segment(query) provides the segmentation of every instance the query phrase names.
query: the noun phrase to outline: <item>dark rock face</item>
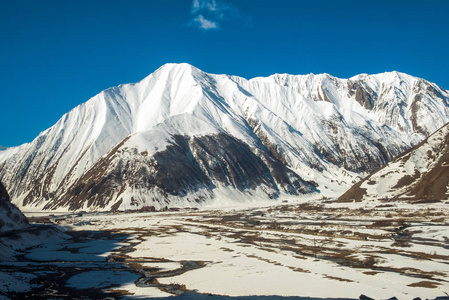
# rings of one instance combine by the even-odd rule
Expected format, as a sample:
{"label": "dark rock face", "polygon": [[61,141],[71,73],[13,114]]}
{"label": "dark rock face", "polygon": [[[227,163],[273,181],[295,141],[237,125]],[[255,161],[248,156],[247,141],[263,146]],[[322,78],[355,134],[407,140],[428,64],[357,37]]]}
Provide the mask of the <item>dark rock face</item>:
{"label": "dark rock face", "polygon": [[206,173],[209,178],[226,186],[230,185],[240,190],[251,189],[263,184],[273,187],[276,186],[267,166],[263,162],[262,160],[253,153],[248,145],[230,136],[223,134],[215,136],[193,137],[191,144],[192,150],[194,153],[194,159],[199,163],[199,167]]}
{"label": "dark rock face", "polygon": [[362,81],[358,80],[354,82],[350,80],[349,79],[347,83],[348,87],[348,95],[351,96],[355,95],[355,100],[360,104],[367,109],[373,109],[373,108],[378,97],[377,93],[368,86]]}
{"label": "dark rock face", "polygon": [[3,232],[20,228],[26,226],[28,222],[24,215],[10,202],[10,199],[6,189],[0,181],[0,232]]}
{"label": "dark rock face", "polygon": [[211,188],[214,186],[212,182],[199,166],[192,152],[188,138],[181,136],[175,136],[175,143],[170,146],[164,151],[156,153],[153,157],[154,172],[146,174],[142,174],[142,180],[148,180],[149,186],[155,186],[167,193],[176,196],[185,196],[190,190],[197,191],[200,187]]}
{"label": "dark rock face", "polygon": [[[121,195],[127,190],[139,191],[143,192],[152,191],[156,194],[163,194],[167,200],[171,196],[184,196],[204,190],[210,195],[217,186],[229,186],[241,191],[252,190],[261,187],[270,198],[277,198],[281,189],[293,195],[315,192],[316,188],[313,184],[304,180],[278,160],[268,150],[260,151],[263,157],[257,156],[247,144],[225,133],[210,136],[190,137],[177,135],[173,137],[174,142],[164,150],[156,153],[150,158],[146,152],[136,153],[135,149],[122,148],[122,143],[101,160],[74,184],[73,188],[69,188],[67,193],[57,196],[55,201],[49,202],[43,209],[53,209],[59,207],[67,207],[71,210],[81,209],[87,203],[87,207],[94,206],[103,208],[112,203],[121,203]],[[203,200],[201,196],[197,196],[194,201],[199,202]]]}

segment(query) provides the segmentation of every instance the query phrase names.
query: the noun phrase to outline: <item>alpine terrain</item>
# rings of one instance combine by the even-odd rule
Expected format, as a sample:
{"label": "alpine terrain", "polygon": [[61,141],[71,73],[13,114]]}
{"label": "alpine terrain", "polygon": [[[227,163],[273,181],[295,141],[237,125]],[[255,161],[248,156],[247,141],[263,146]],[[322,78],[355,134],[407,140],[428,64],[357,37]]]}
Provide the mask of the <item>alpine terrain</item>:
{"label": "alpine terrain", "polygon": [[188,64],[166,64],[138,83],[109,88],[67,113],[53,126],[42,133],[30,143],[0,151],[0,178],[8,189],[15,204],[28,210],[125,210],[153,206],[157,208],[217,205],[234,201],[257,201],[273,199],[286,199],[290,195],[308,197],[337,197],[366,175],[382,167],[396,156],[416,145],[449,121],[449,93],[435,84],[403,73],[393,72],[371,75],[363,74],[347,79],[339,79],[327,74],[292,75],[280,74],[248,80],[236,76],[208,74]]}
{"label": "alpine terrain", "polygon": [[359,201],[365,199],[404,200],[414,202],[439,202],[448,198],[449,174],[446,169],[449,167],[449,124],[448,123],[424,141],[412,149],[402,154],[378,171],[374,173],[355,185],[339,198],[342,201],[355,200]]}
{"label": "alpine terrain", "polygon": [[0,181],[0,233],[3,233],[7,231],[18,229],[22,228],[28,225],[28,222],[26,218],[19,210],[19,209],[10,202],[9,196],[5,188]]}

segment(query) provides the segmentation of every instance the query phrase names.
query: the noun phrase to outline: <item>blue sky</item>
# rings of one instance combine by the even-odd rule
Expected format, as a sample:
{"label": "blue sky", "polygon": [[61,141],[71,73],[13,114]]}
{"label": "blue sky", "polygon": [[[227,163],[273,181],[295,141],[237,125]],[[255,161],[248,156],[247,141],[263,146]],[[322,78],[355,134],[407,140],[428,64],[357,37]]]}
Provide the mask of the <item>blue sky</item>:
{"label": "blue sky", "polygon": [[347,78],[360,73],[377,73],[396,70],[427,79],[449,90],[449,17],[449,1],[443,0],[414,1],[396,0],[357,1],[353,0],[317,0],[311,1],[271,0],[94,0],[0,0],[0,77],[2,120],[0,135],[0,146],[13,146],[32,141],[42,131],[53,125],[65,113],[105,89],[122,83],[137,82],[165,63],[174,62],[187,62],[209,73],[238,75],[247,78],[278,73],[304,74],[325,72],[341,78]]}

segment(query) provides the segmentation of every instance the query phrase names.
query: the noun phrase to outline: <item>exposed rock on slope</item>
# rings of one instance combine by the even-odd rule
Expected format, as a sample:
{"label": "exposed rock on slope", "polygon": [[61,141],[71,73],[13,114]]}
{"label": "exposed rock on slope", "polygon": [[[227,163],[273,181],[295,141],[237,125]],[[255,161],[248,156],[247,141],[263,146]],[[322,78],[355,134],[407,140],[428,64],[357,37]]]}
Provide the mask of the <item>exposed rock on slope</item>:
{"label": "exposed rock on slope", "polygon": [[224,133],[216,135],[190,138],[185,136],[173,136],[173,142],[162,151],[156,153],[150,157],[147,152],[131,153],[126,146],[126,142],[98,161],[89,171],[75,182],[73,190],[61,195],[56,194],[57,201],[49,202],[43,209],[51,209],[66,205],[71,210],[82,208],[87,198],[87,205],[103,208],[110,207],[112,200],[119,199],[111,209],[117,209],[122,202],[123,195],[128,190],[136,191],[130,203],[131,208],[144,206],[147,199],[166,206],[175,203],[181,206],[196,206],[211,197],[211,191],[219,185],[239,190],[256,190],[260,188],[269,198],[276,198],[281,191],[293,194],[310,193],[315,191],[315,187],[310,183],[304,181],[295,173],[271,156],[269,152],[264,153],[265,162],[260,157],[253,153],[248,145]]}
{"label": "exposed rock on slope", "polygon": [[392,200],[396,199],[405,200],[416,202],[439,201],[449,199],[449,124],[447,124],[440,129],[414,148],[400,155],[383,168],[372,174],[351,188],[338,199],[341,201],[345,201],[373,199],[379,199]]}
{"label": "exposed rock on slope", "polygon": [[336,196],[369,173],[381,167],[397,155],[415,145],[449,120],[449,95],[447,91],[422,79],[396,72],[373,75],[359,75],[349,79],[338,79],[327,74],[298,76],[282,74],[248,80],[234,76],[208,74],[187,64],[167,64],[136,84],[127,84],[105,90],[63,116],[54,126],[43,132],[31,143],[0,151],[0,179],[8,185],[13,201],[20,207],[35,209],[134,209],[152,204],[157,207],[201,205],[229,199],[268,199],[291,195],[312,195]]}
{"label": "exposed rock on slope", "polygon": [[22,228],[29,224],[24,215],[19,211],[19,209],[10,202],[10,199],[6,189],[0,181],[0,233],[11,230]]}

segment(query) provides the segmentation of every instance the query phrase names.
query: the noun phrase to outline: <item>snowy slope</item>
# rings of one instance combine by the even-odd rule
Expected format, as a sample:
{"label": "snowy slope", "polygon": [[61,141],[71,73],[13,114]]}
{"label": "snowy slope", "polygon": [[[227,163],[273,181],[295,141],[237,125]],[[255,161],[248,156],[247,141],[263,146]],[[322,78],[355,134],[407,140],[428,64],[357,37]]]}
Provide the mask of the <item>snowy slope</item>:
{"label": "snowy slope", "polygon": [[339,198],[343,201],[372,199],[383,199],[387,200],[398,199],[416,202],[425,201],[439,201],[449,199],[449,173],[447,168],[449,167],[449,124],[447,124],[440,129],[414,148],[402,154],[384,167],[355,185]]}
{"label": "snowy slope", "polygon": [[363,176],[381,167],[394,157],[417,143],[449,121],[448,92],[422,79],[396,72],[373,75],[359,75],[349,79],[338,79],[327,74],[298,76],[282,74],[248,80],[236,76],[208,74],[188,64],[166,64],[140,82],[107,89],[63,116],[54,126],[43,132],[31,143],[0,152],[0,179],[4,182],[17,205],[29,209],[133,209],[149,205],[158,207],[173,206],[196,206],[228,199],[277,199],[286,195],[315,195],[334,196],[340,194]]}
{"label": "snowy slope", "polygon": [[0,181],[0,233],[3,233],[7,231],[18,229],[22,228],[28,225],[28,222],[24,215],[10,202],[9,196],[5,188]]}

